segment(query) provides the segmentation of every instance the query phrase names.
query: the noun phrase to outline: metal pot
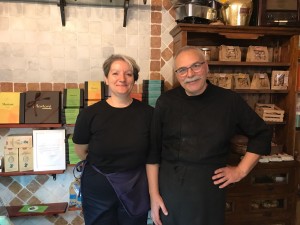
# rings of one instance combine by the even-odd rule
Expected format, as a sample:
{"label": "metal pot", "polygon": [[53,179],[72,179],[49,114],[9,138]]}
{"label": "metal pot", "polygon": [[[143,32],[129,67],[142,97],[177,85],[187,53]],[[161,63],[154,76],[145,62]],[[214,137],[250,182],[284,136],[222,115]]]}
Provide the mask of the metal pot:
{"label": "metal pot", "polygon": [[210,7],[197,4],[193,3],[186,3],[188,4],[177,5],[176,9],[175,7],[176,13],[176,20],[180,20],[185,18],[188,17],[196,17],[204,19],[208,21],[212,21],[216,20],[217,16],[217,10],[214,9]]}
{"label": "metal pot", "polygon": [[241,26],[245,26],[249,25],[251,14],[252,14],[253,6],[252,0],[232,0],[222,5],[221,10],[222,19],[223,19],[226,25]]}

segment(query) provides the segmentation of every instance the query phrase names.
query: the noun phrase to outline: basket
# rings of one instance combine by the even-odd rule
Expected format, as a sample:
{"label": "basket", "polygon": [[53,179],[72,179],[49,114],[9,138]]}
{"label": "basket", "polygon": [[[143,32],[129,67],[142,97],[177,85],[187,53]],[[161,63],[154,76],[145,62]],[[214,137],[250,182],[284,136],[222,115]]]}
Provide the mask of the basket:
{"label": "basket", "polygon": [[284,114],[284,110],[280,109],[280,108],[273,104],[261,104],[257,103],[255,109],[256,113],[265,121],[274,122],[283,122]]}

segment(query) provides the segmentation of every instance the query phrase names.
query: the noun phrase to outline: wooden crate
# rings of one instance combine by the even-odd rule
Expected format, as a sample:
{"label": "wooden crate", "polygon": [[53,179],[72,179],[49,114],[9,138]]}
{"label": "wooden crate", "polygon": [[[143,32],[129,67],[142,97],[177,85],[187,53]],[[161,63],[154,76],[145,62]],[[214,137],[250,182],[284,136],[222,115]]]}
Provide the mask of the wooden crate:
{"label": "wooden crate", "polygon": [[265,121],[276,122],[283,122],[284,112],[284,110],[280,109],[280,108],[273,104],[261,104],[257,103],[255,109],[256,113]]}

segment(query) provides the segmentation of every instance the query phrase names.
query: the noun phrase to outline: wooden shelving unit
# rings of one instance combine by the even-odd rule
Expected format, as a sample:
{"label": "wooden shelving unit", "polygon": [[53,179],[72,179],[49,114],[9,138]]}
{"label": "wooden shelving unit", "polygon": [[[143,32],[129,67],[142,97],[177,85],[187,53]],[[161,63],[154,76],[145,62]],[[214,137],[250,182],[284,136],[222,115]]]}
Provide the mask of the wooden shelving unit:
{"label": "wooden shelving unit", "polygon": [[[273,70],[289,70],[288,90],[281,91],[273,90],[239,90],[231,89],[246,99],[248,104],[252,107],[257,103],[269,103],[274,104],[285,111],[284,122],[267,122],[274,129],[273,142],[278,145],[282,146],[282,151],[295,157],[295,102],[296,94],[300,92],[296,90],[296,83],[298,67],[298,58],[300,54],[298,47],[300,28],[280,27],[225,26],[197,24],[183,24],[178,23],[170,32],[173,38],[174,48],[174,53],[182,47],[187,45],[191,46],[208,47],[211,49],[211,61],[208,62],[210,73],[227,73],[231,74],[238,73],[246,73],[252,75],[255,73],[267,73],[270,77]],[[241,181],[232,185],[227,189],[226,210],[226,225],[255,225],[259,224],[282,225],[295,225],[296,213],[296,202],[299,166],[297,161],[290,162],[275,162],[263,164],[259,163],[248,176]],[[246,62],[246,53],[249,46],[266,46],[271,50],[279,47],[281,51],[280,55],[271,62]],[[218,49],[220,45],[235,46],[239,46],[242,51],[242,58],[241,62],[236,62],[218,61]],[[240,159],[240,156],[238,156],[237,163]]]}

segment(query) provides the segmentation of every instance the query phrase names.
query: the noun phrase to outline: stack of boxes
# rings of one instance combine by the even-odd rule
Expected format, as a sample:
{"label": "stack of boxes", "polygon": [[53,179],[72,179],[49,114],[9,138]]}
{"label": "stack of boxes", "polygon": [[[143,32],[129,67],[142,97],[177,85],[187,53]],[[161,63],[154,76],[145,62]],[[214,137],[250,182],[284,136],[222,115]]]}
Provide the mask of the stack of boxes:
{"label": "stack of boxes", "polygon": [[75,124],[76,120],[77,117],[80,111],[83,107],[83,102],[84,94],[83,89],[64,89],[63,100],[63,105],[62,122],[65,124]]}
{"label": "stack of boxes", "polygon": [[4,148],[4,172],[25,171],[29,171],[33,170],[33,158],[32,139],[32,135],[11,135],[6,137],[6,140]]}
{"label": "stack of boxes", "polygon": [[85,81],[84,86],[84,97],[85,101],[84,104],[85,106],[89,106],[101,100],[105,99],[105,85],[103,81]]}
{"label": "stack of boxes", "polygon": [[73,136],[72,134],[68,134],[67,136],[66,147],[66,160],[67,164],[75,164],[79,162],[80,161],[81,161],[80,159],[75,152],[74,142],[72,140]]}
{"label": "stack of boxes", "polygon": [[162,80],[143,80],[143,88],[142,101],[154,107],[155,107],[156,101],[159,96],[164,92],[164,81]]}

